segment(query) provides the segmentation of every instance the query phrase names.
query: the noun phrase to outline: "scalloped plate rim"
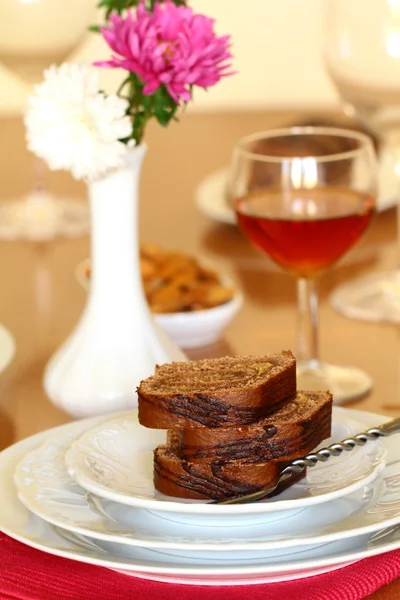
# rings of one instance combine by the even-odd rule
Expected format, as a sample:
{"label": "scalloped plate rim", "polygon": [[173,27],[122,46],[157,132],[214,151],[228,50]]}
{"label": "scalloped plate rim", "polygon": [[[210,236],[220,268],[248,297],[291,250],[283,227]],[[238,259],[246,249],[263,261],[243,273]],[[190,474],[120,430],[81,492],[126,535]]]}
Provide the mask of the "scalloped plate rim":
{"label": "scalloped plate rim", "polygon": [[[222,542],[218,539],[214,541],[207,539],[194,541],[166,541],[162,536],[158,541],[146,539],[146,532],[142,533],[138,531],[136,523],[132,530],[137,536],[133,538],[127,538],[126,533],[101,532],[95,529],[86,528],[72,523],[67,524],[65,519],[61,520],[48,511],[45,503],[40,503],[33,492],[29,493],[30,482],[26,482],[23,469],[26,462],[32,459],[54,441],[52,437],[43,444],[36,448],[21,460],[16,469],[14,479],[16,483],[19,498],[26,508],[41,518],[57,526],[76,533],[105,541],[116,542],[128,545],[152,548],[202,550],[229,550],[268,549],[285,548],[290,546],[317,545],[370,533],[382,528],[397,525],[400,521],[400,510],[398,516],[372,524],[320,534],[314,532],[313,537],[288,538],[281,540],[268,540],[268,532],[263,533],[264,539],[255,540],[243,539],[226,540]],[[362,511],[367,507],[361,506],[345,517],[346,520],[352,517],[355,512]],[[61,461],[65,450],[61,448],[54,451],[60,454]],[[342,519],[327,524],[329,527],[336,526]],[[141,511],[144,509],[136,509],[129,507],[123,507],[128,510]],[[57,437],[61,447],[63,443],[62,437]],[[372,502],[376,503],[380,498],[373,498]],[[55,512],[60,514],[60,505]],[[269,521],[261,527],[269,526]],[[85,507],[81,510],[92,510]],[[160,525],[155,522],[155,528]],[[187,536],[184,530],[182,533]]]}
{"label": "scalloped plate rim", "polygon": [[[209,516],[222,514],[231,515],[237,514],[244,515],[268,513],[286,510],[297,509],[321,503],[349,494],[372,481],[384,466],[383,457],[372,469],[367,476],[345,487],[332,492],[299,499],[275,501],[270,503],[266,502],[260,502],[252,504],[226,505],[215,505],[202,501],[184,501],[167,499],[163,500],[122,493],[118,490],[113,490],[93,481],[90,472],[89,477],[82,471],[79,460],[83,453],[81,446],[89,439],[107,427],[121,419],[115,419],[96,428],[89,430],[72,443],[65,456],[68,473],[82,487],[88,491],[101,497],[116,502],[159,512],[176,512],[195,515],[205,515]],[[382,447],[382,443],[378,439],[376,447]],[[358,450],[367,450],[367,446]]]}

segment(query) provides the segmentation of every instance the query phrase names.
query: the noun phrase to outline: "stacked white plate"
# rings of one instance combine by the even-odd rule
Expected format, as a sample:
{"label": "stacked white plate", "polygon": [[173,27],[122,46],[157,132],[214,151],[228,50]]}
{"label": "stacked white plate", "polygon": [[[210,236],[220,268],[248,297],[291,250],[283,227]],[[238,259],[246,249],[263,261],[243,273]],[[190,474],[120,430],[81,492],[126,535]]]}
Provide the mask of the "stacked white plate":
{"label": "stacked white plate", "polygon": [[[178,583],[210,585],[227,585],[282,581],[310,576],[339,568],[369,556],[383,553],[400,547],[400,476],[399,443],[395,436],[368,443],[363,447],[310,469],[306,478],[271,500],[246,505],[220,505],[167,497],[157,492],[152,484],[152,451],[155,446],[164,441],[165,432],[145,429],[138,424],[136,412],[80,421],[34,436],[11,447],[0,454],[0,496],[3,500],[0,515],[0,530],[14,538],[48,553],[117,570],[141,578]],[[333,439],[337,441],[387,421],[385,417],[342,408],[334,408]]]}

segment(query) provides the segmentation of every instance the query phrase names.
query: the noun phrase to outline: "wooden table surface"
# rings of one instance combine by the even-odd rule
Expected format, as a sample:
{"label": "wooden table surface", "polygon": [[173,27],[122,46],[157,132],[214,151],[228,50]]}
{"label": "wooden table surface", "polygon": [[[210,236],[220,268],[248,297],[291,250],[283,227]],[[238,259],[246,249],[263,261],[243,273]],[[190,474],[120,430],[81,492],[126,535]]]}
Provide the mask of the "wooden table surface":
{"label": "wooden table surface", "polygon": [[[141,239],[212,259],[221,269],[234,276],[246,296],[243,309],[217,344],[187,352],[193,358],[242,353],[256,354],[287,349],[296,350],[296,287],[292,277],[280,272],[271,262],[249,246],[236,227],[215,223],[199,213],[194,203],[194,189],[204,176],[229,162],[234,141],[243,134],[291,122],[295,115],[286,113],[232,113],[188,115],[165,131],[156,126],[149,128],[147,140],[149,149],[144,168],[141,191]],[[29,435],[68,422],[69,417],[49,403],[42,389],[42,373],[45,362],[74,326],[84,306],[85,293],[76,280],[74,271],[78,263],[89,255],[88,237],[74,240],[60,240],[43,246],[17,242],[0,242],[0,320],[14,335],[18,349],[13,363],[0,377],[0,450]],[[356,365],[366,370],[373,378],[374,388],[369,396],[347,406],[394,416],[400,412],[399,328],[393,325],[365,323],[347,319],[334,312],[329,303],[329,295],[335,286],[356,276],[393,268],[395,264],[396,217],[393,209],[378,215],[363,241],[339,264],[321,279],[320,333],[322,358],[329,362]],[[19,118],[0,119],[0,200],[23,195],[32,183],[32,159],[25,148],[22,122]],[[53,192],[85,199],[85,188],[65,174],[50,174],[47,184]],[[400,579],[371,596],[377,600],[393,600],[400,597]]]}

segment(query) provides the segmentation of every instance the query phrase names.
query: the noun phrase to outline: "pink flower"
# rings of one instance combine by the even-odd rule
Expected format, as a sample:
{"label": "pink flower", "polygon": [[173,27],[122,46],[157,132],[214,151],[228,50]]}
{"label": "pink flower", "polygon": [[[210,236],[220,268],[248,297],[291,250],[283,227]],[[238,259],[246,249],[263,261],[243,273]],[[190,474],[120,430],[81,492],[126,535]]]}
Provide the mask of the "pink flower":
{"label": "pink flower", "polygon": [[109,27],[101,29],[102,36],[114,53],[111,60],[96,62],[96,66],[125,69],[138,75],[143,85],[143,95],[151,95],[164,83],[170,95],[177,104],[182,100],[186,102],[191,99],[190,85],[207,88],[216,84],[221,78],[233,74],[228,71],[232,55],[229,51],[230,36],[218,37],[213,30],[214,21],[206,16],[194,14],[191,8],[183,5],[178,6],[168,0],[163,3],[157,1],[152,12],[147,10],[143,3],[139,4],[134,15],[130,11],[125,18],[115,14],[111,15]]}

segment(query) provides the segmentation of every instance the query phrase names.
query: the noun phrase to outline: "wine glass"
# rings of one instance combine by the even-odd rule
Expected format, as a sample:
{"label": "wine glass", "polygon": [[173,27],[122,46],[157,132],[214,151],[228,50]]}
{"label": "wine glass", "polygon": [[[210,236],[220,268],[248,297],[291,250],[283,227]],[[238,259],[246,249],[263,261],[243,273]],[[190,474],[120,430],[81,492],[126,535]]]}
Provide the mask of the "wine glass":
{"label": "wine glass", "polygon": [[[44,69],[54,63],[60,63],[79,45],[87,31],[88,25],[95,20],[95,0],[0,0],[0,61],[18,75],[26,85],[27,93],[32,86],[42,80]],[[88,205],[70,198],[58,198],[49,194],[44,183],[47,169],[41,161],[34,159],[32,173],[34,181],[33,189],[23,199],[0,202],[0,239],[24,239],[36,242],[45,242],[60,235],[68,237],[73,237],[85,234],[89,231],[90,221]]]}
{"label": "wine glass", "polygon": [[[382,157],[397,182],[397,190],[391,192],[396,197],[400,191],[400,0],[326,0],[324,40],[324,58],[327,71],[340,94],[347,114],[360,120],[380,136],[382,144]],[[371,321],[385,321],[400,322],[400,208],[398,203],[397,270],[367,276],[340,286],[335,291],[332,297],[333,306],[348,317],[360,318]],[[388,181],[381,181],[381,186],[387,185]]]}
{"label": "wine glass", "polygon": [[318,350],[318,309],[317,278],[346,253],[365,231],[373,215],[375,204],[377,169],[375,153],[369,136],[354,131],[325,127],[295,127],[258,133],[239,140],[234,150],[231,174],[231,193],[240,228],[249,239],[286,271],[298,278],[298,385],[300,389],[330,389],[337,403],[359,397],[368,392],[372,384],[371,378],[359,368],[330,365],[320,361]]}
{"label": "wine glass", "polygon": [[[96,20],[95,0],[0,0],[0,61],[22,81],[26,88],[27,97],[33,85],[43,80],[43,70],[51,64],[62,62],[81,42],[86,34],[88,25]],[[47,358],[47,335],[50,327],[51,279],[48,262],[48,242],[57,237],[77,237],[88,233],[90,226],[90,215],[87,203],[68,197],[54,196],[47,191],[45,183],[47,168],[45,163],[34,157],[32,163],[33,188],[22,198],[0,201],[0,239],[29,241],[36,254],[33,275],[36,307],[38,352],[45,352]]]}
{"label": "wine glass", "polygon": [[95,10],[96,0],[0,0],[0,60],[14,72],[18,74],[27,85],[33,85],[42,79],[44,69],[52,63],[60,63],[73,51],[82,40],[89,26],[95,19]]}

